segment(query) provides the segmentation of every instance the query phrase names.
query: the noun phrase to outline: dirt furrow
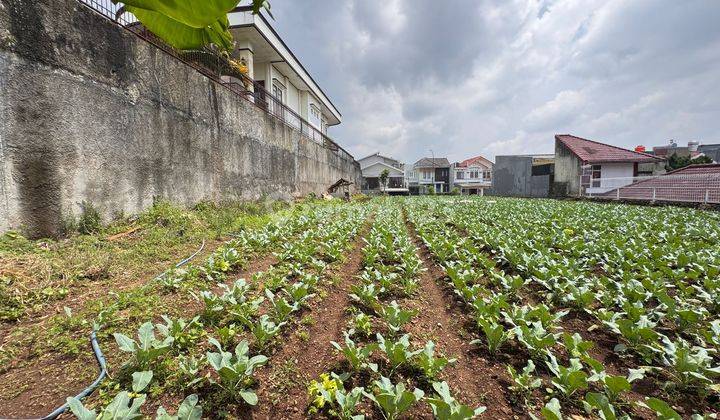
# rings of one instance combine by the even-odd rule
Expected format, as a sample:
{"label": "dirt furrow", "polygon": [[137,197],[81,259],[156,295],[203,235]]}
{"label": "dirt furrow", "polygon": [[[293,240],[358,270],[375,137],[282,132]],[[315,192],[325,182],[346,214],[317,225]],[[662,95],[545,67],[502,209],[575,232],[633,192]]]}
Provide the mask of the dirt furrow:
{"label": "dirt furrow", "polygon": [[304,418],[309,402],[306,384],[340,360],[329,342],[342,340],[342,334],[348,322],[347,310],[350,304],[348,295],[351,285],[355,282],[362,263],[362,239],[369,231],[369,223],[357,237],[345,261],[340,266],[323,275],[327,278],[334,278],[333,284],[325,288],[323,298],[314,300],[299,323],[294,333],[287,335],[276,353],[271,356],[268,365],[258,373],[259,386],[257,392],[260,402],[259,406],[248,415],[250,419],[275,419]]}
{"label": "dirt furrow", "polygon": [[488,411],[483,415],[492,418],[513,418],[513,407],[508,401],[506,391],[510,383],[504,365],[488,360],[476,354],[470,342],[473,338],[467,329],[472,325],[471,319],[457,304],[453,296],[441,286],[445,276],[444,271],[434,263],[431,255],[416,233],[412,225],[406,221],[407,227],[414,243],[420,252],[420,256],[427,271],[421,276],[419,297],[407,302],[419,312],[410,330],[413,336],[424,340],[431,339],[436,343],[436,349],[447,357],[457,359],[456,363],[445,368],[441,375],[442,379],[448,382],[456,398],[471,407],[486,406]]}

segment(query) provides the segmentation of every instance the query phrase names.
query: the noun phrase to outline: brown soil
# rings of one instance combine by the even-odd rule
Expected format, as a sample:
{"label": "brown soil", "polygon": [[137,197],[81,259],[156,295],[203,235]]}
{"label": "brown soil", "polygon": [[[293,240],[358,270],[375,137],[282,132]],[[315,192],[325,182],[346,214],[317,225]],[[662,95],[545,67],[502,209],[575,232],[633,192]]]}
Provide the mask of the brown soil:
{"label": "brown soil", "polygon": [[[67,397],[75,395],[91,383],[98,374],[97,367],[88,339],[86,348],[81,349],[81,354],[76,357],[51,355],[33,359],[31,354],[20,354],[13,363],[17,366],[0,376],[0,418],[7,416],[22,417],[43,416],[64,403]],[[172,293],[161,296],[161,301],[172,304],[172,315],[188,319],[197,315],[202,308],[202,304],[187,296]],[[248,265],[240,271],[228,274],[228,284],[239,278],[246,278],[259,271],[264,271],[277,262],[277,258],[270,253],[253,257]],[[112,375],[114,368],[120,368],[126,355],[115,350],[114,340],[110,336],[107,341],[103,340],[100,344],[108,362],[109,373]],[[44,328],[42,320],[32,328]],[[90,327],[85,331],[81,335],[89,337]],[[153,321],[162,322],[159,313]],[[195,261],[201,261],[203,257],[199,255]],[[10,338],[4,335],[2,343]],[[27,326],[28,321],[21,323]]]}
{"label": "brown soil", "polygon": [[[346,310],[349,306],[349,290],[361,268],[362,260],[361,239],[368,231],[367,226],[353,243],[352,250],[343,264],[325,275],[338,278],[338,282],[325,289],[327,294],[322,300],[315,299],[303,316],[312,318],[313,322],[306,326],[305,340],[297,333],[286,335],[278,351],[270,357],[269,363],[257,373],[259,384],[257,392],[261,404],[248,414],[247,418],[259,419],[296,418],[305,418],[305,411],[309,403],[307,384],[325,371],[327,366],[336,364],[340,359],[331,345],[331,341],[341,342],[343,332],[349,320]],[[300,324],[295,326],[303,328]]]}
{"label": "brown soil", "polygon": [[424,345],[424,338],[432,339],[436,344],[436,352],[442,353],[449,358],[456,358],[458,362],[445,368],[440,376],[449,384],[455,398],[473,408],[486,405],[487,410],[483,415],[489,418],[512,418],[514,413],[505,391],[509,385],[509,381],[504,364],[478,356],[470,342],[473,338],[466,328],[471,320],[456,301],[441,284],[445,281],[445,275],[442,269],[432,262],[432,257],[429,251],[418,237],[411,224],[407,223],[413,241],[420,250],[420,255],[426,269],[420,279],[420,294],[409,302],[411,307],[419,311],[410,326],[411,336],[417,339],[423,338],[423,342],[417,344]]}

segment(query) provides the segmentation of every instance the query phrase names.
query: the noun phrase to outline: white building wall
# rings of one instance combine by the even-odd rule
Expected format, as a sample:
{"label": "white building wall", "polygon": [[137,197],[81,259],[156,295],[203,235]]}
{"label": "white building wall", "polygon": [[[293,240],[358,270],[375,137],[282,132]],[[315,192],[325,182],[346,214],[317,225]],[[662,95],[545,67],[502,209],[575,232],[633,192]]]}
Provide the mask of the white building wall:
{"label": "white building wall", "polygon": [[599,194],[621,187],[632,184],[633,183],[634,169],[634,163],[630,162],[631,163],[604,163],[600,164],[601,168],[600,175],[600,186],[588,188],[586,192],[593,194]]}

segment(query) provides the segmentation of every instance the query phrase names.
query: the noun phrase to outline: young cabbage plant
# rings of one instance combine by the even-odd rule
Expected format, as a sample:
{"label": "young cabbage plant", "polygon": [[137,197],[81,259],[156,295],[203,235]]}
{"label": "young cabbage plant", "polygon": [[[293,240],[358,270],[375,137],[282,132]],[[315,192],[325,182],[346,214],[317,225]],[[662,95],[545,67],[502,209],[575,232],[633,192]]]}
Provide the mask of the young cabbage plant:
{"label": "young cabbage plant", "polygon": [[661,359],[665,365],[669,367],[669,372],[671,375],[674,383],[682,388],[695,388],[702,394],[706,393],[707,387],[712,386],[715,378],[720,377],[720,365],[713,366],[714,360],[708,349],[696,346],[691,346],[682,339],[674,342],[664,336],[663,343],[664,353]]}
{"label": "young cabbage plant", "polygon": [[370,337],[372,334],[372,320],[370,316],[364,313],[360,312],[354,317],[352,322],[353,326],[353,330],[365,337]]}
{"label": "young cabbage plant", "polygon": [[199,404],[199,400],[197,395],[193,394],[185,398],[179,407],[176,415],[171,415],[162,407],[157,409],[155,420],[201,420],[203,411],[201,406]]}
{"label": "young cabbage plant", "polygon": [[548,333],[543,326],[541,322],[537,321],[532,323],[528,326],[524,325],[519,325],[513,329],[515,335],[520,343],[524,345],[528,350],[532,358],[537,361],[542,361],[556,343],[559,334]]}
{"label": "young cabbage plant", "polygon": [[290,287],[285,288],[285,290],[288,295],[292,300],[294,304],[301,304],[314,296],[314,294],[310,293],[310,285],[307,284],[300,281],[293,283]]}
{"label": "young cabbage plant", "polygon": [[278,322],[286,322],[291,314],[299,309],[300,305],[297,303],[290,304],[285,298],[279,297],[269,290],[269,289],[265,289],[265,294],[272,308],[270,309],[274,319]]}
{"label": "young cabbage plant", "polygon": [[87,408],[76,398],[67,398],[68,405],[72,413],[80,420],[97,420],[136,419],[142,417],[141,408],[146,400],[146,395],[141,392],[148,386],[153,376],[153,371],[133,372],[132,394],[126,391],[120,391],[114,398],[99,414],[94,411]]}
{"label": "young cabbage plant", "polygon": [[370,358],[373,352],[379,347],[376,343],[368,344],[364,346],[359,346],[351,339],[351,335],[355,332],[351,330],[344,333],[345,339],[345,345],[344,347],[333,341],[331,343],[339,352],[343,354],[350,364],[354,372],[357,372],[363,369],[368,368],[376,373],[378,368],[377,364],[370,362]]}
{"label": "young cabbage plant", "polygon": [[647,408],[651,410],[656,414],[658,419],[669,420],[681,420],[682,418],[668,403],[664,401],[657,398],[646,398],[644,402],[639,402],[637,403],[639,406]]}
{"label": "young cabbage plant", "polygon": [[358,285],[356,284],[351,286],[351,293],[349,297],[364,307],[376,313],[379,312],[380,302],[378,297],[380,290],[376,288],[374,282],[369,284]]}
{"label": "young cabbage plant", "polygon": [[392,338],[385,339],[379,332],[377,335],[377,341],[379,345],[379,349],[384,352],[391,365],[392,370],[396,369],[400,366],[409,362],[417,355],[421,353],[423,349],[412,351],[410,350],[409,335],[407,334],[403,335],[400,339],[396,340]]}
{"label": "young cabbage plant", "polygon": [[203,377],[198,375],[205,365],[205,359],[198,359],[194,356],[186,356],[181,354],[177,359],[177,378],[176,382],[179,383],[181,388],[184,389],[190,388],[203,380]]}
{"label": "young cabbage plant", "polygon": [[[478,319],[478,324],[481,328],[485,336],[490,354],[496,354],[504,342],[505,343],[512,335],[512,331],[506,331],[503,325],[482,319]],[[472,340],[470,344],[480,344],[482,340]]]}
{"label": "young cabbage plant", "polygon": [[472,419],[480,415],[486,411],[486,407],[482,406],[474,409],[459,402],[452,396],[447,382],[436,382],[432,385],[437,395],[426,399],[432,408],[433,413],[436,419],[449,420],[467,420]]}
{"label": "young cabbage plant", "polygon": [[509,365],[507,367],[509,375],[513,381],[513,383],[510,388],[514,393],[522,397],[525,402],[535,388],[536,389],[542,386],[542,380],[532,375],[534,374],[536,368],[534,363],[532,360],[528,360],[527,364],[523,369],[521,373],[518,373],[513,366]]}
{"label": "young cabbage plant", "polygon": [[551,381],[554,386],[567,398],[571,397],[576,392],[588,388],[588,377],[587,373],[583,371],[583,366],[579,359],[574,358],[570,359],[570,365],[566,367],[559,364],[553,354],[548,354],[549,360],[546,364],[550,370],[555,376]]}
{"label": "young cabbage plant", "polygon": [[411,318],[417,314],[417,311],[409,310],[405,310],[399,307],[399,306],[395,300],[393,300],[390,305],[382,306],[380,315],[387,323],[389,329],[394,333],[398,333],[402,328],[402,326],[409,322]]}
{"label": "young cabbage plant", "polygon": [[251,332],[254,336],[257,347],[261,350],[266,349],[274,337],[279,333],[281,329],[287,322],[283,322],[276,324],[270,319],[269,315],[265,314],[260,317],[256,322],[251,325]]}
{"label": "young cabbage plant", "polygon": [[593,415],[597,409],[597,416],[604,420],[616,420],[617,416],[615,408],[611,403],[607,396],[601,393],[593,392],[587,392],[585,398],[582,402],[585,409],[588,414]]}
{"label": "young cabbage plant", "polygon": [[356,387],[351,390],[352,391],[346,392],[340,389],[335,391],[335,401],[337,405],[337,409],[333,410],[335,415],[342,420],[364,420],[365,416],[356,414],[358,410],[357,406],[363,397],[364,389],[363,387]]}
{"label": "young cabbage plant", "polygon": [[211,378],[210,381],[223,389],[231,396],[236,399],[239,397],[250,405],[256,405],[258,400],[254,391],[248,387],[253,381],[253,373],[255,368],[265,364],[267,361],[267,357],[263,355],[257,355],[249,358],[249,346],[246,340],[241,341],[236,347],[233,353],[223,351],[219,342],[213,338],[208,341],[219,350],[217,353],[208,351],[206,357],[211,367],[216,371],[219,376],[219,382]]}
{"label": "young cabbage plant", "polygon": [[435,343],[432,341],[428,341],[422,351],[415,357],[415,364],[423,373],[426,379],[431,380],[437,379],[437,377],[442,370],[449,364],[455,363],[457,359],[449,359],[441,356],[437,357],[435,355]]}
{"label": "young cabbage plant", "polygon": [[563,342],[565,347],[568,352],[569,356],[575,358],[580,358],[588,355],[588,351],[594,347],[594,343],[591,341],[584,341],[580,334],[576,333],[572,335],[567,333],[563,333]]}
{"label": "young cabbage plant", "polygon": [[155,328],[151,322],[146,322],[138,328],[138,342],[120,333],[113,334],[118,345],[121,351],[131,353],[133,356],[132,365],[140,369],[148,369],[152,363],[164,354],[170,351],[174,339],[170,336],[161,341],[157,339],[154,333]]}
{"label": "young cabbage plant", "polygon": [[181,318],[173,320],[166,316],[161,315],[166,324],[156,324],[156,327],[161,334],[166,337],[172,337],[174,347],[181,349],[186,349],[198,341],[204,334],[203,326],[199,319],[200,319],[199,315],[188,322]]}
{"label": "young cabbage plant", "polygon": [[413,392],[406,391],[404,383],[393,384],[388,378],[381,376],[381,379],[373,382],[373,386],[372,393],[366,393],[364,394],[379,407],[385,420],[395,420],[403,413],[410,409],[412,405],[421,400],[425,393],[419,388],[414,389]]}

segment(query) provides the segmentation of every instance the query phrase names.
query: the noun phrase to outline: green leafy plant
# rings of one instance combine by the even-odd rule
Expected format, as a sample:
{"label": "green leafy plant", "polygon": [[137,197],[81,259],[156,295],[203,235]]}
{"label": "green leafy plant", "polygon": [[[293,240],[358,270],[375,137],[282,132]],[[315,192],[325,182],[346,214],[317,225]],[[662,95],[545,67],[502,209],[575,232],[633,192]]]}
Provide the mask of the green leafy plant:
{"label": "green leafy plant", "polygon": [[389,328],[394,334],[401,330],[403,325],[410,321],[411,318],[417,314],[417,311],[405,310],[399,307],[399,306],[395,300],[393,300],[390,305],[383,306],[380,313],[381,317],[385,320]]}
{"label": "green leafy plant", "polygon": [[421,352],[415,357],[415,364],[422,372],[426,379],[431,380],[437,379],[437,377],[442,370],[449,364],[455,363],[456,359],[450,359],[441,356],[437,357],[435,355],[435,343],[432,341],[428,341]]}
{"label": "green leafy plant", "polygon": [[353,330],[361,334],[366,337],[372,336],[372,321],[369,315],[359,312],[353,319]]}
{"label": "green leafy plant", "polygon": [[416,388],[410,393],[402,382],[395,385],[387,378],[382,375],[381,379],[373,382],[373,386],[372,393],[365,393],[365,395],[379,407],[385,420],[395,420],[403,413],[410,409],[411,406],[423,398],[424,392],[420,389]]}
{"label": "green leafy plant", "polygon": [[250,387],[253,381],[252,376],[255,368],[259,367],[267,362],[267,357],[263,355],[257,355],[249,358],[249,346],[246,340],[241,341],[236,347],[233,353],[223,351],[219,342],[213,338],[208,341],[219,350],[217,353],[213,352],[208,352],[206,357],[210,365],[218,374],[220,381],[218,382],[211,378],[211,382],[216,384],[231,395],[234,399],[240,398],[250,405],[256,405],[258,400],[256,394]]}
{"label": "green leafy plant", "polygon": [[197,342],[204,334],[203,326],[199,319],[199,315],[188,322],[181,318],[173,320],[166,316],[161,315],[166,324],[157,324],[156,326],[158,330],[163,336],[173,338],[173,346],[180,349],[185,349]]}
{"label": "green leafy plant", "polygon": [[260,350],[266,349],[273,339],[280,331],[285,324],[285,322],[278,324],[274,323],[267,314],[261,316],[256,322],[251,325],[251,331],[255,339],[255,343]]}
{"label": "green leafy plant", "polygon": [[298,310],[299,310],[299,304],[297,303],[290,304],[285,298],[281,297],[277,297],[273,292],[266,288],[265,294],[271,306],[271,312],[274,319],[278,322],[285,322],[289,318],[290,314]]}
{"label": "green leafy plant", "polygon": [[639,402],[638,405],[649,409],[653,411],[660,419],[667,420],[681,420],[682,418],[668,403],[664,401],[657,398],[646,398],[644,402]]}
{"label": "green leafy plant", "polygon": [[392,338],[385,339],[379,332],[377,335],[377,341],[380,349],[386,356],[393,370],[397,369],[400,366],[409,362],[417,355],[421,353],[423,349],[412,351],[410,350],[409,335],[405,334],[401,338],[396,340]]}
{"label": "green leafy plant", "polygon": [[201,406],[199,404],[199,400],[197,395],[193,394],[185,398],[182,402],[177,411],[177,415],[169,415],[163,407],[158,408],[155,420],[201,420],[203,411]]}
{"label": "green leafy plant", "polygon": [[[237,5],[237,0],[207,0],[200,6],[191,0],[174,1],[168,0],[123,0],[124,8],[119,11],[118,15],[125,11],[133,13],[144,26],[173,47],[183,50],[196,50],[201,49],[210,44],[214,44],[225,50],[232,50],[232,36],[229,30],[229,22],[227,14]],[[269,3],[265,0],[253,0],[253,12],[258,13],[261,8],[270,9]],[[117,4],[119,0],[112,0]]]}
{"label": "green leafy plant", "polygon": [[146,400],[146,395],[141,393],[145,389],[152,379],[153,375],[152,371],[133,372],[132,394],[126,391],[122,391],[116,395],[113,399],[99,414],[92,410],[87,409],[77,398],[67,398],[68,405],[72,413],[80,420],[114,420],[118,419],[127,420],[134,419],[142,417],[141,408]]}
{"label": "green leafy plant", "polygon": [[[477,321],[485,336],[490,354],[496,354],[504,342],[505,343],[511,336],[511,332],[505,330],[504,326],[498,323],[492,321],[488,321],[484,319],[480,319]],[[481,340],[473,340],[470,344],[480,344]]]}
{"label": "green leafy plant", "polygon": [[555,376],[551,381],[554,386],[566,397],[570,397],[577,391],[586,389],[588,386],[588,377],[587,373],[583,371],[583,366],[579,359],[574,358],[570,359],[570,366],[565,366],[559,365],[555,357],[549,353],[549,360],[546,364],[550,370]]}
{"label": "green leafy plant", "polygon": [[507,367],[508,373],[513,382],[510,388],[514,393],[521,396],[525,401],[533,390],[542,386],[542,380],[532,375],[535,371],[535,365],[532,360],[528,360],[527,364],[523,369],[521,373],[518,373],[513,366],[509,365]]}
{"label": "green leafy plant", "polygon": [[174,340],[170,335],[161,341],[157,339],[154,333],[155,328],[152,323],[148,322],[140,326],[138,332],[138,342],[120,333],[113,334],[118,345],[121,351],[131,353],[133,356],[132,364],[138,368],[143,369],[149,368],[152,363],[161,356],[171,350],[171,346]]}
{"label": "green leafy plant", "polygon": [[458,402],[451,394],[448,384],[445,382],[436,382],[432,385],[437,395],[427,398],[427,402],[431,405],[433,413],[436,419],[449,420],[466,420],[474,418],[485,412],[486,407],[480,407],[473,409]]}
{"label": "green leafy plant", "polygon": [[332,341],[331,344],[341,353],[345,356],[353,370],[356,372],[362,369],[368,368],[374,372],[377,372],[377,364],[370,362],[370,358],[373,352],[378,349],[378,345],[374,343],[363,346],[359,346],[350,338],[355,331],[351,330],[344,333],[345,341],[345,346],[342,346],[336,342]]}

